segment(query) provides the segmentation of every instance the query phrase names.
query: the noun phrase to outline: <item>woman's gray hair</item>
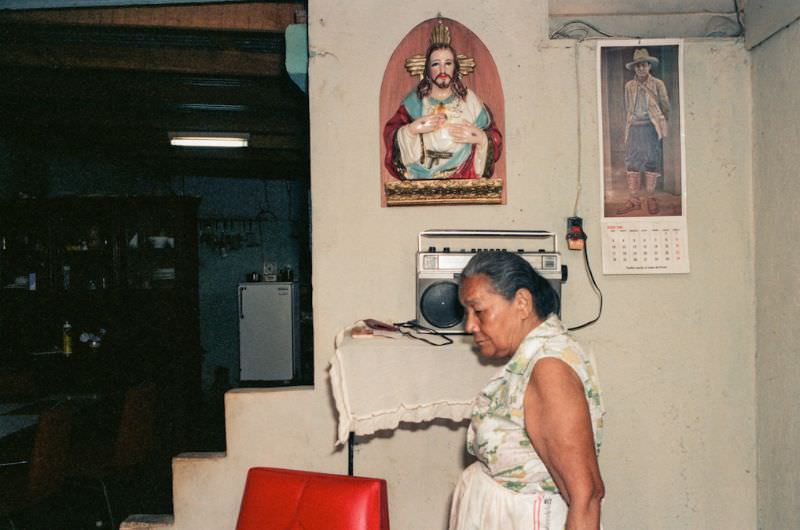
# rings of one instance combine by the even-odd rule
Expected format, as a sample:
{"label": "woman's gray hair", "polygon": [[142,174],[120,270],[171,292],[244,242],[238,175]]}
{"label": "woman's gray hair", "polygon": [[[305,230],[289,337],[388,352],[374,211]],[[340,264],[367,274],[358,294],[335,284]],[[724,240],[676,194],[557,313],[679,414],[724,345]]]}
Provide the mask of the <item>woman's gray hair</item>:
{"label": "woman's gray hair", "polygon": [[461,282],[470,277],[478,275],[486,276],[495,291],[509,301],[513,299],[517,291],[522,288],[527,289],[532,295],[537,316],[541,319],[545,319],[552,313],[559,313],[559,297],[549,282],[536,272],[528,262],[516,253],[505,251],[480,251],[473,256],[461,273]]}

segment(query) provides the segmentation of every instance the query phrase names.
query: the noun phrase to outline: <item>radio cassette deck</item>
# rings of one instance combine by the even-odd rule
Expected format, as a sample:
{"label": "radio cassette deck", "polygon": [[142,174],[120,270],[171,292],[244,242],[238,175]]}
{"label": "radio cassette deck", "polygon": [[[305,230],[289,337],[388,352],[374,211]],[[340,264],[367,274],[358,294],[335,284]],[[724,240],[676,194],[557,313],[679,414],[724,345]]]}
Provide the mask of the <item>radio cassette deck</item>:
{"label": "radio cassette deck", "polygon": [[[484,250],[493,250],[513,252],[524,258],[543,277],[549,282],[560,298],[562,282],[566,280],[565,272],[562,268],[561,255],[557,252],[554,233],[538,231],[451,230],[431,230],[420,233],[416,267],[416,318],[420,325],[443,333],[464,334],[464,316],[463,309],[458,299],[458,289],[461,272],[472,257],[478,252]],[[439,248],[432,246],[423,251],[422,239],[432,237],[471,237],[475,238],[500,237],[515,239],[520,238],[552,238],[553,250],[538,249],[534,251],[524,250],[513,244],[514,251],[501,248],[462,248],[453,252],[448,246]]]}

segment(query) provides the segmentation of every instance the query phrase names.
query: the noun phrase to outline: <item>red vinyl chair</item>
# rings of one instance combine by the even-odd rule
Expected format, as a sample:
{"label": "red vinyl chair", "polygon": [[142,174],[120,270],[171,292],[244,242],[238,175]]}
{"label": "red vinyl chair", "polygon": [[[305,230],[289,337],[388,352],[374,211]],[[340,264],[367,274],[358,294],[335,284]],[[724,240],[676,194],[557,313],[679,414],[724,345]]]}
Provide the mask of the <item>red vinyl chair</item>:
{"label": "red vinyl chair", "polygon": [[237,523],[236,530],[389,530],[387,487],[386,480],[285,469],[258,467],[249,469]]}

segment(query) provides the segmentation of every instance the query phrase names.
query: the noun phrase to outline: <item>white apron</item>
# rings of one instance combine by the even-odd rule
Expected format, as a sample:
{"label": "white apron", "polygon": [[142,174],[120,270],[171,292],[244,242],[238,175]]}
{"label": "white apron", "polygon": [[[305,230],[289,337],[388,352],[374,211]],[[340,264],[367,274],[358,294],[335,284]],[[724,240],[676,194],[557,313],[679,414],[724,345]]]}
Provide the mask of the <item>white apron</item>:
{"label": "white apron", "polygon": [[516,493],[498,484],[482,470],[480,462],[475,462],[464,470],[456,486],[451,506],[449,530],[564,530],[567,513],[567,505],[559,494],[550,492],[534,493]]}

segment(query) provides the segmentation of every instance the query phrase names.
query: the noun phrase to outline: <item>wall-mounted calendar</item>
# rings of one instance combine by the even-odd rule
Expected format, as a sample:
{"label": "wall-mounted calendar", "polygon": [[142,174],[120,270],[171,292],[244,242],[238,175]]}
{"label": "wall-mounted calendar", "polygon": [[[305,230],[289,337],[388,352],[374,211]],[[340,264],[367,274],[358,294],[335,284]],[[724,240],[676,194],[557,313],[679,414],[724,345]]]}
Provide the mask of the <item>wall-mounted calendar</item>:
{"label": "wall-mounted calendar", "polygon": [[656,221],[625,219],[610,220],[602,222],[603,270],[604,274],[689,273],[689,260],[686,228],[683,218]]}
{"label": "wall-mounted calendar", "polygon": [[599,42],[597,47],[598,79],[598,112],[602,201],[602,217],[603,273],[608,274],[634,274],[689,273],[689,264],[686,207],[686,183],[683,124],[682,70],[683,56],[682,41],[677,39],[638,39]]}

